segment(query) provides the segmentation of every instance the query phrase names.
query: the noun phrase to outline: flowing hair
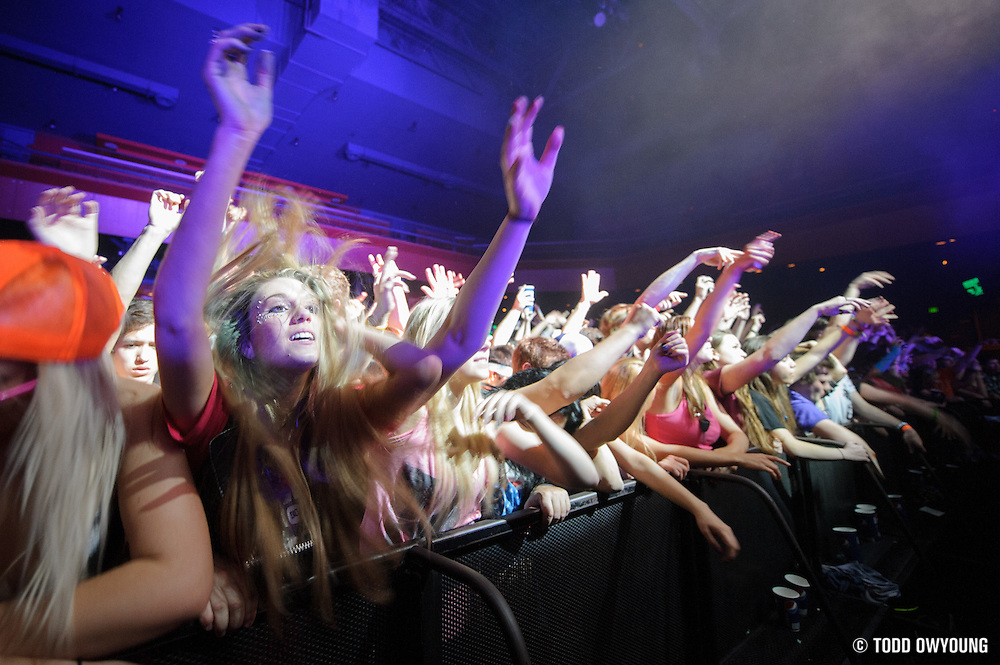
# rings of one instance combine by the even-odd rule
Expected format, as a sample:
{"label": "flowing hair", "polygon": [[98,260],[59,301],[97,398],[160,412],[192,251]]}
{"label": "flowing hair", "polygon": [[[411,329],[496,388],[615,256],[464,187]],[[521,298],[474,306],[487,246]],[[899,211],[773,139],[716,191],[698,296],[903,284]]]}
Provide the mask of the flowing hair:
{"label": "flowing hair", "polygon": [[125,438],[125,434],[110,355],[102,353],[99,358],[73,363],[41,363],[37,365],[38,380],[32,398],[10,442],[0,477],[0,498],[5,510],[16,510],[26,538],[23,553],[7,570],[0,571],[0,590],[13,579],[18,627],[0,628],[0,638],[8,629],[30,639],[37,637],[57,648],[71,643],[74,592],[78,583],[87,576],[88,555],[99,542],[98,557],[102,557],[109,510]]}
{"label": "flowing hair", "polygon": [[[690,363],[683,372],[681,378],[681,384],[687,407],[688,412],[692,420],[697,420],[705,414],[707,407],[705,395],[706,385],[694,363]],[[658,325],[654,339],[659,339],[669,331],[678,331],[682,336],[686,336],[694,322],[690,317],[682,316],[674,316]],[[690,351],[692,358],[697,354],[698,348]]]}
{"label": "flowing hair", "polygon": [[[222,502],[219,534],[224,555],[248,570],[256,563],[275,622],[284,608],[283,583],[303,580],[302,557],[290,556],[284,545],[281,510],[267,475],[276,475],[286,484],[298,504],[302,542],[310,542],[314,605],[324,619],[332,622],[332,598],[327,578],[332,564],[346,564],[352,581],[360,590],[379,599],[385,573],[365,552],[378,551],[385,543],[369,542],[360,529],[370,482],[382,473],[372,459],[371,449],[385,438],[367,418],[362,391],[354,389],[369,360],[360,342],[359,330],[345,313],[347,281],[335,265],[355,243],[349,241],[336,248],[307,214],[306,205],[292,197],[282,201],[258,192],[247,201],[249,225],[232,225],[225,233],[215,273],[206,298],[205,309],[221,391],[236,424],[238,436],[232,471]],[[247,358],[253,297],[261,285],[274,278],[293,278],[306,286],[319,300],[318,361],[300,395],[284,395],[281,382],[261,363]]]}
{"label": "flowing hair", "polygon": [[[798,423],[795,417],[788,394],[788,387],[774,379],[770,371],[753,378],[749,386],[767,397],[778,414],[788,425],[793,435],[799,435]],[[770,336],[756,336],[743,341],[743,349],[750,355],[763,347],[768,340]]]}
{"label": "flowing hair", "polygon": [[[644,364],[643,360],[633,357],[623,357],[614,363],[601,381],[601,396],[605,399],[612,400],[622,393],[625,389],[639,374]],[[653,398],[652,390],[632,423],[626,430],[621,438],[626,443],[656,461],[655,454],[638,434],[645,434],[643,422],[643,417]]]}
{"label": "flowing hair", "polygon": [[[426,404],[430,431],[434,446],[433,455],[435,466],[434,486],[429,502],[424,508],[435,531],[442,529],[455,508],[464,511],[471,507],[483,505],[484,514],[492,511],[492,502],[484,501],[490,484],[482,482],[499,478],[499,466],[503,458],[493,438],[483,432],[476,419],[476,408],[482,399],[477,384],[473,383],[465,387],[457,398],[446,384]],[[411,311],[403,337],[410,340],[424,348],[444,324],[454,304],[454,297],[436,298],[423,298]],[[485,480],[476,472],[485,464]]]}
{"label": "flowing hair", "polygon": [[[773,443],[773,437],[763,425],[752,399],[749,385],[743,384],[734,393],[742,418],[741,428],[748,436],[751,445],[768,454],[778,454]],[[725,337],[734,333],[724,330],[717,330],[711,335],[710,340],[714,349],[719,350]],[[714,369],[718,364],[713,361],[702,366]]]}

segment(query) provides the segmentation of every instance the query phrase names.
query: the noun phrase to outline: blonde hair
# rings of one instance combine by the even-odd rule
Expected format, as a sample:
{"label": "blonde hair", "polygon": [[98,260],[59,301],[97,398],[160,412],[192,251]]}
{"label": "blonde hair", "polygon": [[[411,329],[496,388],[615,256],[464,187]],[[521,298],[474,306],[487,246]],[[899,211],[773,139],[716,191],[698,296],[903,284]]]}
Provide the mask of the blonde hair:
{"label": "blonde hair", "polygon": [[[485,465],[487,482],[497,479],[502,456],[493,439],[482,431],[476,419],[476,408],[481,400],[478,384],[474,383],[464,387],[461,395],[455,396],[447,384],[432,396],[426,406],[434,449],[435,474],[433,491],[428,504],[424,508],[434,530],[440,530],[455,507],[463,508],[483,504],[490,485],[476,479],[480,465]],[[454,304],[454,297],[441,298],[423,298],[412,310],[403,336],[423,348],[444,324]],[[484,513],[492,511],[492,502],[485,501]]]}
{"label": "blonde hair", "polygon": [[[622,393],[625,389],[639,374],[645,362],[633,357],[625,357],[617,360],[601,380],[601,395],[604,399],[613,400]],[[637,416],[621,437],[622,441],[656,461],[656,456],[639,434],[646,434],[643,422],[644,415],[650,405],[653,398],[652,392],[647,397]]]}
{"label": "blonde hair", "polygon": [[[385,544],[367,541],[360,528],[371,480],[382,473],[372,460],[371,448],[385,437],[366,418],[361,392],[351,386],[362,374],[369,360],[360,343],[359,330],[345,313],[346,281],[335,265],[353,242],[334,249],[330,240],[308,217],[304,202],[290,197],[279,204],[273,196],[255,194],[247,202],[249,226],[234,225],[227,230],[205,305],[222,394],[239,429],[231,476],[222,501],[219,533],[224,554],[245,566],[257,561],[274,621],[283,609],[282,583],[303,579],[299,558],[287,555],[282,536],[281,507],[269,498],[271,492],[261,472],[261,464],[279,475],[297,500],[304,538],[312,540],[313,603],[324,618],[332,622],[332,603],[327,578],[331,563],[346,563],[352,579],[361,590],[373,595],[382,585],[383,571],[362,552],[376,551]],[[319,359],[301,393],[292,397],[295,407],[287,409],[288,397],[265,365],[246,358],[252,299],[258,288],[269,280],[284,277],[299,280],[314,293],[320,304]]]}
{"label": "blonde hair", "polygon": [[[682,373],[681,380],[682,391],[686,402],[688,413],[693,420],[697,420],[703,416],[708,409],[705,394],[707,386],[699,371],[692,361]],[[693,320],[689,317],[683,316],[673,316],[658,325],[653,339],[660,339],[669,331],[678,331],[685,337],[693,324]],[[692,359],[700,349],[690,349]]]}
{"label": "blonde hair", "polygon": [[37,637],[57,648],[70,643],[72,635],[73,600],[77,584],[87,575],[88,556],[94,544],[95,529],[102,545],[107,527],[108,515],[125,436],[110,356],[103,354],[98,358],[74,363],[41,363],[37,365],[38,380],[30,402],[11,439],[0,475],[0,502],[5,510],[16,510],[26,538],[20,559],[0,573],[0,589],[9,578],[15,580],[17,623],[0,631],[0,637],[8,630],[30,639]]}

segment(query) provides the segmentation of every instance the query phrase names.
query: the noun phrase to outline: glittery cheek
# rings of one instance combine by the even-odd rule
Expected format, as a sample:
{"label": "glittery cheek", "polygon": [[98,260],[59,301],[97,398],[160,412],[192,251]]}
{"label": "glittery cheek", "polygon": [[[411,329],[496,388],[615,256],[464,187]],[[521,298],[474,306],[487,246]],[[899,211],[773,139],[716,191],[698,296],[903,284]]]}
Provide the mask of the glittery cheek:
{"label": "glittery cheek", "polygon": [[266,321],[270,319],[279,317],[281,313],[275,312],[260,312],[256,318],[257,325],[262,325]]}

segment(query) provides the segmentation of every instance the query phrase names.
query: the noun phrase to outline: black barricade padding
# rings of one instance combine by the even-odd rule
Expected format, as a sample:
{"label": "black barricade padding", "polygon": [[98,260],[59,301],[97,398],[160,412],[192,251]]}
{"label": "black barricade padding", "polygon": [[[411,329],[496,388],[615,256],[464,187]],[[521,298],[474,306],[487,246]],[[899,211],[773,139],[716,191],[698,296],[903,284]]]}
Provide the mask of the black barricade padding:
{"label": "black barricade padding", "polygon": [[[735,532],[743,548],[735,562],[725,563],[708,547],[689,514],[632,481],[620,495],[598,499],[592,492],[575,495],[571,518],[541,533],[536,516],[522,511],[502,520],[486,520],[446,534],[434,541],[431,549],[483,575],[503,596],[519,626],[532,662],[550,664],[626,662],[684,663],[779,662],[804,651],[780,628],[770,592],[786,572],[801,571],[792,549],[762,497],[742,486],[702,479],[690,485]],[[220,639],[192,625],[119,657],[138,662],[173,664],[230,663],[344,663],[511,664],[511,652],[495,617],[475,591],[424,557],[406,556],[390,578],[395,598],[386,605],[374,605],[355,592],[337,587],[335,628],[324,623],[312,612],[307,592],[294,592],[280,635],[273,633],[263,615],[252,626]],[[819,502],[808,513],[826,527],[849,521],[856,498],[854,464],[807,463],[807,481],[814,484]],[[809,653],[842,650],[828,633],[812,639]],[[760,482],[755,472],[745,474]]]}
{"label": "black barricade padding", "polygon": [[[700,497],[708,503],[720,518],[732,527],[741,545],[741,553],[734,561],[724,563],[714,554],[706,557],[707,569],[701,582],[712,600],[715,634],[713,645],[717,662],[744,640],[755,627],[772,619],[774,606],[770,588],[782,584],[783,574],[797,570],[792,552],[773,516],[760,498],[744,488],[725,482],[708,480],[697,483],[696,490]],[[763,472],[739,470],[739,474],[759,484],[764,481]]]}

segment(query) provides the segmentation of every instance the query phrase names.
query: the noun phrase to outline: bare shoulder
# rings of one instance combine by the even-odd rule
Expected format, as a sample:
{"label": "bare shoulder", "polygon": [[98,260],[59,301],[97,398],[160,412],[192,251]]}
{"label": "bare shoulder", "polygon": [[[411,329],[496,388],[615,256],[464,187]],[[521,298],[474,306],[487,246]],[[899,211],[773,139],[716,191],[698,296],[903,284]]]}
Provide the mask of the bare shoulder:
{"label": "bare shoulder", "polygon": [[118,395],[126,431],[126,446],[132,446],[143,443],[152,443],[157,439],[162,440],[165,433],[165,426],[161,400],[161,392],[158,386],[143,383],[129,379],[118,378]]}

